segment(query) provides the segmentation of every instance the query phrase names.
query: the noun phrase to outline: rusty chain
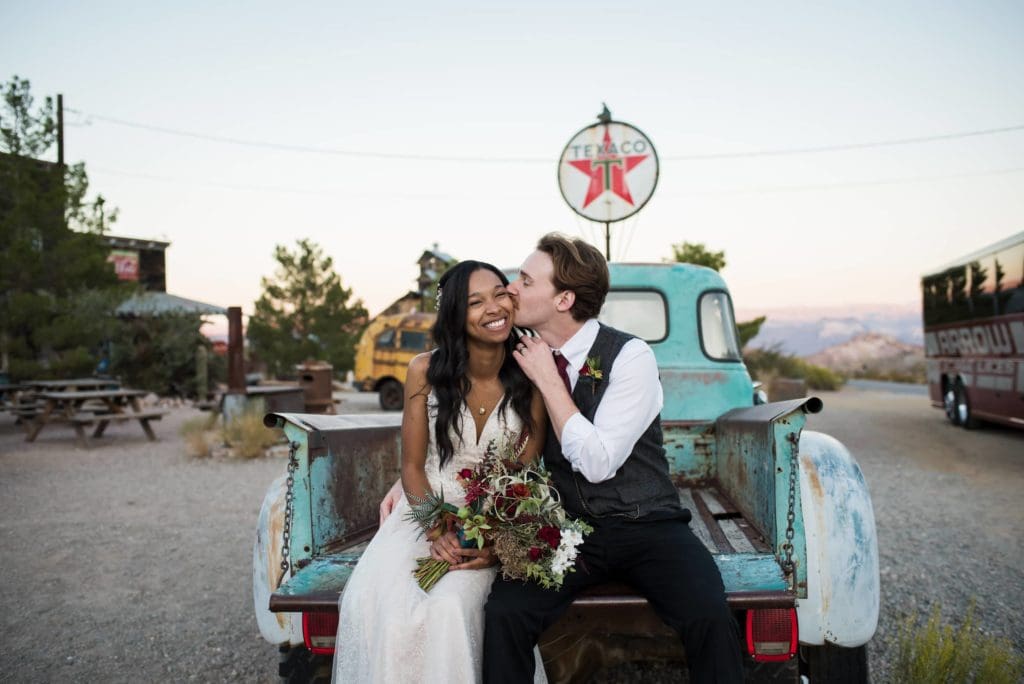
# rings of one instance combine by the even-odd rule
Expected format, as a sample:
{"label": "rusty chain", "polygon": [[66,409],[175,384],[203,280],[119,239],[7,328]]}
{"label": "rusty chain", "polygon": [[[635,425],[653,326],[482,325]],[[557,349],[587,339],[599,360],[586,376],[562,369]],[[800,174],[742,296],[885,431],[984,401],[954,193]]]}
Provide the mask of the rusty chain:
{"label": "rusty chain", "polygon": [[293,516],[294,494],[294,485],[295,473],[298,467],[297,454],[300,444],[292,440],[289,444],[289,459],[287,467],[288,475],[286,482],[285,507],[284,523],[282,534],[283,539],[282,548],[281,573],[277,585],[279,588],[290,565],[289,555],[290,551],[291,525]]}
{"label": "rusty chain", "polygon": [[789,485],[787,519],[787,526],[785,534],[786,540],[781,547],[786,556],[781,564],[782,569],[786,575],[793,575],[795,568],[793,560],[793,541],[795,534],[794,528],[798,458],[798,436],[792,433],[788,437],[791,447],[791,454],[789,466]]}

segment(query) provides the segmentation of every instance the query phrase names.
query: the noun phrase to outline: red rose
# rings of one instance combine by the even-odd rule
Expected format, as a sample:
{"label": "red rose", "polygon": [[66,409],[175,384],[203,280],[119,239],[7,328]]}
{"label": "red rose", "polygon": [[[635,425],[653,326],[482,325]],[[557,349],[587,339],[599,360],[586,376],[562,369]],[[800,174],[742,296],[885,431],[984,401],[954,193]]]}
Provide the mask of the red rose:
{"label": "red rose", "polygon": [[532,562],[536,562],[541,556],[543,552],[540,548],[536,547],[531,547],[529,550],[529,557]]}
{"label": "red rose", "polygon": [[514,485],[513,484],[512,488],[514,495],[520,498],[525,498],[529,496],[530,492],[529,488],[526,484],[522,483],[518,483]]}
{"label": "red rose", "polygon": [[459,473],[459,477],[466,479],[470,479],[473,475],[473,471],[467,468],[463,468]]}
{"label": "red rose", "polygon": [[553,549],[557,548],[560,542],[561,534],[559,528],[552,526],[546,526],[540,528],[537,534],[537,537],[544,541]]}

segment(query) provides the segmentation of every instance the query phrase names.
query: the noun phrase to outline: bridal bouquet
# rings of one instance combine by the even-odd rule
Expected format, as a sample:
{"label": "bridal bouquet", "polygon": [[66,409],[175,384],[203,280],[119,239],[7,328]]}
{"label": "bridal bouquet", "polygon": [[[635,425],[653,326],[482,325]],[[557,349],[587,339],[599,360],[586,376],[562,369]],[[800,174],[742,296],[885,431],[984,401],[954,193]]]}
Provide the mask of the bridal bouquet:
{"label": "bridal bouquet", "polygon": [[[420,524],[431,541],[451,529],[456,532],[464,547],[492,545],[506,579],[532,580],[546,588],[560,588],[566,574],[573,571],[579,547],[592,528],[583,521],[568,518],[548,473],[542,465],[525,465],[519,461],[527,440],[527,436],[505,434],[502,440],[491,440],[482,460],[475,469],[462,469],[458,479],[465,492],[466,505],[459,508],[445,502],[442,495],[429,494],[421,501],[411,502],[409,517]],[[428,591],[449,569],[449,563],[426,557],[417,560],[418,567],[414,574],[423,590]]]}

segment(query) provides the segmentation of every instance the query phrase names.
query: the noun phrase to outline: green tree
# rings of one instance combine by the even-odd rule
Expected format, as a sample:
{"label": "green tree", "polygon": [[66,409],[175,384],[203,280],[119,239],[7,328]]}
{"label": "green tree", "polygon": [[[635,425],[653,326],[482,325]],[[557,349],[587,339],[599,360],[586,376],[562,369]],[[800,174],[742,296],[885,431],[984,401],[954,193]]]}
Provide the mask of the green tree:
{"label": "green tree", "polygon": [[693,243],[685,242],[672,245],[673,255],[672,261],[682,263],[689,263],[704,266],[719,271],[726,266],[725,251],[709,251],[703,243]]}
{"label": "green tree", "polygon": [[766,319],[765,315],[749,321],[736,323],[739,337],[739,343],[741,349],[745,348],[748,342],[757,336]]}
{"label": "green tree", "polygon": [[[15,76],[0,87],[2,98],[0,105],[0,367],[16,379],[87,373],[95,367],[98,351],[108,330],[97,322],[111,320],[112,308],[106,299],[100,311],[92,306],[97,300],[86,294],[94,290],[113,290],[118,281],[106,259],[107,251],[98,238],[97,201],[87,202],[88,180],[83,163],[68,167],[39,159],[53,150],[57,134],[53,99],[48,97],[37,107],[28,81]],[[117,217],[115,210],[105,223]]]}
{"label": "green tree", "polygon": [[291,375],[294,371],[294,366],[308,359],[327,360],[338,373],[353,368],[355,347],[368,315],[360,299],[352,300],[352,290],[343,288],[339,275],[333,271],[333,260],[324,254],[322,248],[307,238],[298,241],[296,251],[290,251],[283,245],[276,245],[273,256],[279,265],[274,278],[261,278],[263,293],[256,302],[254,315],[249,320],[247,336],[253,353],[266,363],[269,371],[276,375]]}
{"label": "green tree", "polygon": [[[726,266],[725,251],[711,251],[702,243],[683,242],[672,245],[673,255],[672,261],[680,263],[689,263],[704,266],[719,271]],[[737,323],[740,347],[744,348],[749,341],[757,336],[767,317],[761,316],[750,321]]]}

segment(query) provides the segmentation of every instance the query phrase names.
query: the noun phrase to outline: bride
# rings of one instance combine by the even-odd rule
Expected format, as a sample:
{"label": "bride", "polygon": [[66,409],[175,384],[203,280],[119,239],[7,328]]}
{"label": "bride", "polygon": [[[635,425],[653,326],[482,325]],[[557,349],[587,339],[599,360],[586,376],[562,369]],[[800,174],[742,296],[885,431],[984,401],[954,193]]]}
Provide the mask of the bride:
{"label": "bride", "polygon": [[[453,557],[443,546],[425,541],[417,524],[407,519],[408,497],[421,498],[428,492],[440,493],[454,506],[464,505],[463,491],[456,479],[460,470],[477,466],[490,441],[527,430],[531,437],[521,458],[534,461],[542,448],[546,418],[542,400],[511,356],[514,301],[506,288],[508,281],[496,267],[482,262],[463,261],[441,276],[438,292],[438,316],[431,333],[438,349],[413,358],[408,369],[402,425],[402,496],[365,551],[341,595],[334,667],[334,682],[480,682],[483,635],[483,609],[497,568],[492,548],[462,550],[462,558]],[[449,561],[452,569],[426,594],[413,577],[417,558],[429,555]],[[538,659],[537,679],[544,682],[544,670]]]}

